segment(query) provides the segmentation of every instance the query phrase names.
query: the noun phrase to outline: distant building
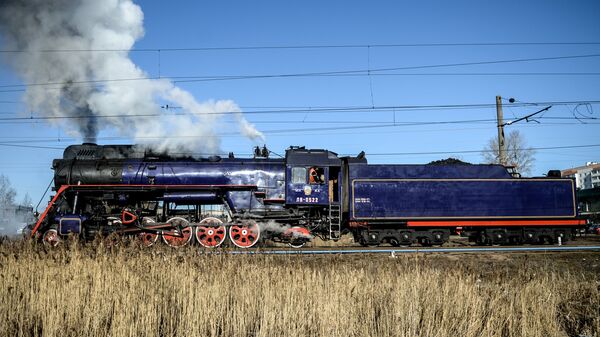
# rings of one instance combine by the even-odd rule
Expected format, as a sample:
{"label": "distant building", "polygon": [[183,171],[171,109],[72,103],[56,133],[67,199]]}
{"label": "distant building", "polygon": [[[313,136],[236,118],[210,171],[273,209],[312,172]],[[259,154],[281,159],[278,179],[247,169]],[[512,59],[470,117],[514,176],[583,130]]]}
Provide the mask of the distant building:
{"label": "distant building", "polygon": [[590,189],[580,190],[577,191],[577,198],[578,198],[580,214],[587,217],[591,218],[594,222],[598,223],[600,220],[600,187]]}
{"label": "distant building", "polygon": [[600,187],[600,163],[594,162],[589,162],[584,166],[566,169],[561,171],[561,176],[575,179],[577,188],[582,190],[586,189],[590,189]]}
{"label": "distant building", "polygon": [[4,235],[12,236],[17,234],[17,230],[20,230],[25,225],[34,221],[33,214],[33,207],[31,206],[15,205],[11,204],[9,205],[5,205],[0,207],[0,236],[6,236]]}
{"label": "distant building", "polygon": [[564,170],[561,171],[561,177],[575,178],[577,189],[577,199],[578,201],[580,214],[595,223],[600,222],[600,163],[594,162],[588,162],[585,166],[577,167]]}

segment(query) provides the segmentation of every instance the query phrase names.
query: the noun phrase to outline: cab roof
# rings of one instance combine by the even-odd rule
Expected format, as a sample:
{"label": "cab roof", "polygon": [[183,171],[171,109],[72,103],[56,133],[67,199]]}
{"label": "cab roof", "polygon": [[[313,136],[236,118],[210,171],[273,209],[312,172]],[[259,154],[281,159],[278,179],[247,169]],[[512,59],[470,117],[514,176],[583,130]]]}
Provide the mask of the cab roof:
{"label": "cab roof", "polygon": [[289,165],[307,165],[330,166],[341,166],[341,160],[335,152],[330,151],[322,149],[307,149],[304,147],[295,147],[293,146],[286,150],[286,163]]}

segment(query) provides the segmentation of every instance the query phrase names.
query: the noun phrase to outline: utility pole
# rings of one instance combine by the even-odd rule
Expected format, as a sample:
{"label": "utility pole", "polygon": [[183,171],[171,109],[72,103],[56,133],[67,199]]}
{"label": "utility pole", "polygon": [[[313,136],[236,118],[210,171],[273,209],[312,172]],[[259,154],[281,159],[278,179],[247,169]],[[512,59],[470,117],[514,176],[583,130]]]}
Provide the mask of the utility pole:
{"label": "utility pole", "polygon": [[504,126],[502,105],[501,96],[496,96],[497,121],[498,135],[498,142],[499,152],[498,152],[500,164],[504,165],[506,164],[505,147]]}

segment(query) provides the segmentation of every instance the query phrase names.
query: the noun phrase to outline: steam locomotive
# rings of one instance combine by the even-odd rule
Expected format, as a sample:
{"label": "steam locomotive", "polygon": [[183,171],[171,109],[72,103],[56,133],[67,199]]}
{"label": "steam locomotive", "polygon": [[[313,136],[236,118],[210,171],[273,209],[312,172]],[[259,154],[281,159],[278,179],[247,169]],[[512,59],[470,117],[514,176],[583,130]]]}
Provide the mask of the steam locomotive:
{"label": "steam locomotive", "polygon": [[250,248],[263,239],[284,242],[298,248],[315,236],[327,240],[339,240],[343,234],[351,233],[355,241],[363,245],[442,245],[459,228],[462,235],[479,244],[510,244],[567,242],[576,228],[586,223],[578,217],[574,181],[551,174],[543,178],[522,178],[505,166],[442,162],[419,165],[368,165],[364,152],[355,157],[341,156],[327,150],[290,147],[283,158],[270,158],[267,148],[255,148],[254,158],[236,158],[231,152],[227,158],[216,156],[197,158],[156,153],[131,145],[99,145],[85,144],[66,147],[62,159],[53,160],[55,193],[32,229],[31,235],[50,245],[57,245],[65,236],[75,235],[87,240],[100,236],[106,238],[135,237],[148,247],[160,240],[175,248],[195,242],[205,247],[215,248],[228,241],[239,248]]}

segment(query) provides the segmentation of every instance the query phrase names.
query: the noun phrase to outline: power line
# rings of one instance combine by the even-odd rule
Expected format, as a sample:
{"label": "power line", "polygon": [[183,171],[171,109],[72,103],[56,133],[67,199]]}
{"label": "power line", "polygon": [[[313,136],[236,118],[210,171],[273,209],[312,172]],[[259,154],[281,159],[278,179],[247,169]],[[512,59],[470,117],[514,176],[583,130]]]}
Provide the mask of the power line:
{"label": "power line", "polygon": [[[95,80],[68,82],[53,82],[41,83],[0,85],[0,88],[20,88],[32,86],[45,86],[75,84],[79,85],[99,83],[122,82],[132,82],[165,79],[170,80],[174,83],[203,82],[220,81],[258,79],[279,78],[312,77],[376,77],[380,76],[385,77],[436,76],[537,76],[600,76],[600,72],[457,72],[453,73],[371,73],[329,74],[325,73],[287,74],[238,75],[175,76],[164,75],[156,77],[148,77],[115,79]],[[22,92],[26,89],[12,89],[8,90],[0,90],[0,93],[17,92]],[[58,88],[49,88],[52,89],[60,89]],[[20,103],[18,102],[9,102],[12,103]]]}
{"label": "power line", "polygon": [[[454,132],[476,130],[489,130],[489,127],[466,127],[462,128],[426,129],[413,130],[399,129],[384,131],[380,129],[376,131],[363,131],[360,135],[373,135],[405,133],[417,132],[418,133],[443,132]],[[66,143],[78,141],[78,145],[80,138],[68,137],[40,139],[33,137],[26,137],[18,138],[12,137],[13,138],[1,142],[9,144],[40,143],[47,144],[51,143],[56,144]],[[520,128],[529,127],[541,128],[539,127],[562,127],[566,125],[581,126],[593,126],[600,125],[600,123],[545,123],[543,124],[517,126]],[[112,136],[110,137],[98,137],[97,140],[102,141],[131,141],[132,137],[120,136]],[[137,138],[146,140],[159,139],[163,139],[182,138],[178,136],[154,137],[149,136],[142,138]],[[352,135],[357,135],[352,130],[335,132],[335,136]],[[332,136],[331,131],[327,132],[313,132],[309,132],[311,136]],[[230,137],[243,137],[243,135],[230,133],[232,134],[220,134],[217,136],[223,138]],[[277,133],[275,134],[269,134],[269,138],[278,137],[286,137],[290,135],[283,133]],[[195,138],[206,138],[210,136],[192,136]],[[494,125],[494,123],[489,123],[488,125]]]}
{"label": "power line", "polygon": [[[329,131],[346,130],[369,129],[385,128],[390,127],[413,126],[438,125],[479,123],[486,122],[491,123],[495,121],[495,119],[477,119],[475,120],[436,121],[424,122],[410,122],[390,124],[364,125],[346,126],[326,127],[310,128],[308,129],[304,128],[284,129],[265,130],[261,133],[268,134],[277,134],[299,132],[308,132]],[[175,138],[182,139],[193,139],[228,136],[236,136],[240,134],[236,132],[232,132],[230,133],[222,133],[214,135],[174,136],[148,136],[136,137],[136,139],[171,139]],[[26,141],[23,137],[19,140],[10,140],[4,141],[0,144],[19,144],[29,142],[47,142],[55,140],[57,138],[49,138],[44,139],[39,139]],[[110,140],[121,139],[124,137],[99,137],[96,139]],[[63,140],[73,139],[75,138],[63,138]]]}
{"label": "power line", "polygon": [[[367,107],[339,107],[312,109],[293,109],[267,110],[254,110],[241,112],[244,114],[273,114],[300,113],[304,114],[308,113],[312,114],[329,113],[368,112],[416,111],[429,110],[443,110],[487,108],[495,107],[495,104],[485,103],[479,104],[451,104],[429,105],[403,105],[389,106]],[[138,118],[157,117],[182,116],[195,116],[200,117],[206,115],[228,115],[240,113],[236,111],[225,111],[221,112],[209,112],[201,114],[188,114],[184,113],[162,114],[155,113],[145,114],[134,114],[130,115],[126,114],[100,115],[91,114],[72,116],[40,116],[18,117],[1,117],[0,121],[24,121],[47,120],[59,120],[64,119],[68,120],[79,119],[102,118]],[[600,100],[589,100],[587,101],[560,101],[548,102],[522,103],[513,103],[513,106],[519,107],[543,105],[547,105],[600,104]]]}
{"label": "power line", "polygon": [[55,49],[29,50],[22,49],[4,50],[0,50],[0,53],[54,53],[77,52],[174,52],[197,51],[224,51],[247,50],[263,50],[286,49],[335,49],[358,48],[384,48],[417,47],[472,47],[479,46],[483,47],[492,46],[559,46],[596,45],[600,45],[600,42],[563,42],[497,42],[475,43],[406,43],[384,44],[346,44],[312,45],[287,45],[275,46],[271,45],[259,46],[240,46],[218,47],[190,47],[168,48],[146,48],[124,49]]}
{"label": "power line", "polygon": [[298,129],[300,128],[292,129],[266,130],[262,132],[266,134],[287,133],[291,132],[324,131],[349,130],[361,129],[376,128],[394,127],[405,126],[419,126],[432,125],[455,124],[481,123],[484,122],[494,122],[494,119],[480,119],[478,120],[468,120],[446,121],[418,122],[411,122],[379,125],[346,126],[330,127],[326,127],[305,129]]}
{"label": "power line", "polygon": [[531,62],[554,60],[600,57],[600,54],[589,54],[585,55],[556,56],[548,57],[512,59],[455,63],[409,66],[395,67],[368,69],[319,72],[314,72],[290,74],[260,75],[230,76],[202,78],[196,77],[189,77],[189,79],[179,79],[176,77],[171,77],[175,83],[186,82],[211,81],[224,80],[264,78],[298,77],[315,76],[343,75],[352,74],[361,74],[364,76],[374,75],[374,73],[389,71],[410,70],[450,67],[456,67],[478,65],[499,64],[508,63]]}
{"label": "power line", "polygon": [[[311,125],[318,124],[365,124],[365,121],[352,120],[348,121],[347,120],[341,121],[328,120],[324,121],[312,121],[290,120],[270,120],[268,121],[251,121],[252,124],[260,125],[269,124],[287,124],[294,123]],[[390,121],[369,121],[368,124],[390,124]],[[223,120],[218,123],[231,124],[238,124],[238,121],[228,120]],[[17,122],[5,122],[0,124],[21,124]],[[34,121],[31,123],[38,123],[40,122]],[[572,117],[568,119],[576,119]],[[397,122],[397,124],[401,124],[401,122]],[[0,137],[1,139],[6,137]]]}
{"label": "power line", "polygon": [[[303,77],[338,76],[368,76],[387,71],[410,70],[438,68],[496,64],[547,61],[552,60],[575,59],[600,57],[600,54],[587,54],[585,55],[575,55],[532,58],[510,59],[484,61],[438,64],[411,66],[393,67],[370,69],[360,69],[318,72],[275,74],[245,75],[194,76],[146,77],[111,79],[87,80],[82,81],[54,82],[2,85],[0,85],[0,88],[23,88],[35,86],[60,86],[71,85],[94,84],[116,82],[127,82],[165,79],[169,79],[174,83],[205,82],[212,81],[244,80],[251,79],[286,78]],[[0,92],[9,92],[24,91],[24,89],[7,89]],[[573,74],[585,74],[583,73],[570,73]]]}
{"label": "power line", "polygon": [[[473,120],[435,121],[404,122],[396,123],[383,122],[349,126],[321,127],[262,130],[264,134],[271,135],[297,133],[308,133],[313,134],[314,132],[327,131],[359,130],[419,126],[442,125],[471,124],[493,124],[497,121],[494,119],[477,119]],[[10,139],[2,141],[3,144],[41,143],[71,141],[78,139],[71,137],[56,138],[44,137],[7,137]],[[149,136],[135,137],[139,140],[182,139],[198,139],[215,137],[242,136],[236,132],[230,132],[228,133],[221,133],[214,135],[199,135],[177,136]],[[115,136],[97,137],[98,140],[118,140],[129,139],[129,137]],[[544,117],[542,119],[574,120],[574,117]],[[581,125],[581,123],[546,123],[543,125]],[[588,123],[589,124],[600,125],[600,123]]]}
{"label": "power line", "polygon": [[[342,105],[316,106],[241,106],[240,109],[263,109],[261,110],[248,110],[242,112],[245,114],[260,113],[287,113],[324,112],[375,111],[385,111],[392,112],[393,110],[410,111],[444,109],[471,109],[495,107],[495,104],[490,103],[448,104],[428,105],[402,105],[370,106],[347,106]],[[509,105],[513,107],[533,107],[541,105],[574,105],[589,104],[593,105],[600,104],[600,100],[590,99],[592,100],[572,100],[552,101],[526,102],[516,101]],[[105,117],[123,117],[138,116],[142,117],[157,116],[170,116],[156,114],[132,115],[123,114],[119,115],[105,115]],[[184,108],[178,106],[160,106],[165,110],[179,110]],[[82,118],[92,117],[94,115],[81,115]],[[229,114],[238,112],[221,112],[220,114]],[[181,115],[181,113],[175,113],[172,115]],[[21,118],[29,119],[32,117],[22,117]]]}
{"label": "power line", "polygon": [[0,146],[12,147],[23,148],[45,149],[51,149],[60,150],[64,150],[64,148],[55,147],[41,146],[28,145],[20,144],[14,144],[0,143]]}
{"label": "power line", "polygon": [[[487,130],[490,128],[484,127],[465,127],[461,128],[422,129],[416,130],[378,130],[373,132],[363,131],[360,135],[367,135],[372,134],[376,135],[387,134],[395,134],[400,132],[405,133],[417,132],[421,133],[438,132],[452,132],[476,130]],[[69,137],[63,137],[55,138],[30,136],[22,137],[9,137],[0,137],[3,141],[0,142],[15,143],[35,143],[39,142],[44,143],[61,143],[79,140],[81,138]],[[519,128],[532,127],[538,128],[548,126],[552,127],[556,126],[571,125],[581,126],[600,125],[600,123],[581,123],[577,122],[569,123],[552,123],[547,123],[531,125],[529,124],[519,125],[515,126]],[[130,141],[131,137],[121,136],[105,136],[101,137],[97,137],[97,140],[120,141],[118,140]],[[201,138],[205,136],[176,136],[154,137],[148,136],[144,138],[137,137],[140,139],[158,139],[183,138],[190,137]],[[356,135],[356,132],[336,132],[335,136],[348,135]],[[314,133],[312,131],[309,135],[332,135],[331,132]],[[240,134],[232,135],[224,135],[220,134],[219,137],[226,137],[231,136],[244,137]],[[269,137],[286,136],[285,134],[274,134]],[[301,124],[301,121],[290,121],[296,122]],[[289,120],[286,124],[290,124]]]}
{"label": "power line", "polygon": [[[386,73],[370,74],[373,76],[596,76],[600,75],[600,72],[477,72],[475,73],[463,72],[461,73]],[[353,76],[367,76],[363,74],[358,75],[350,75]]]}

